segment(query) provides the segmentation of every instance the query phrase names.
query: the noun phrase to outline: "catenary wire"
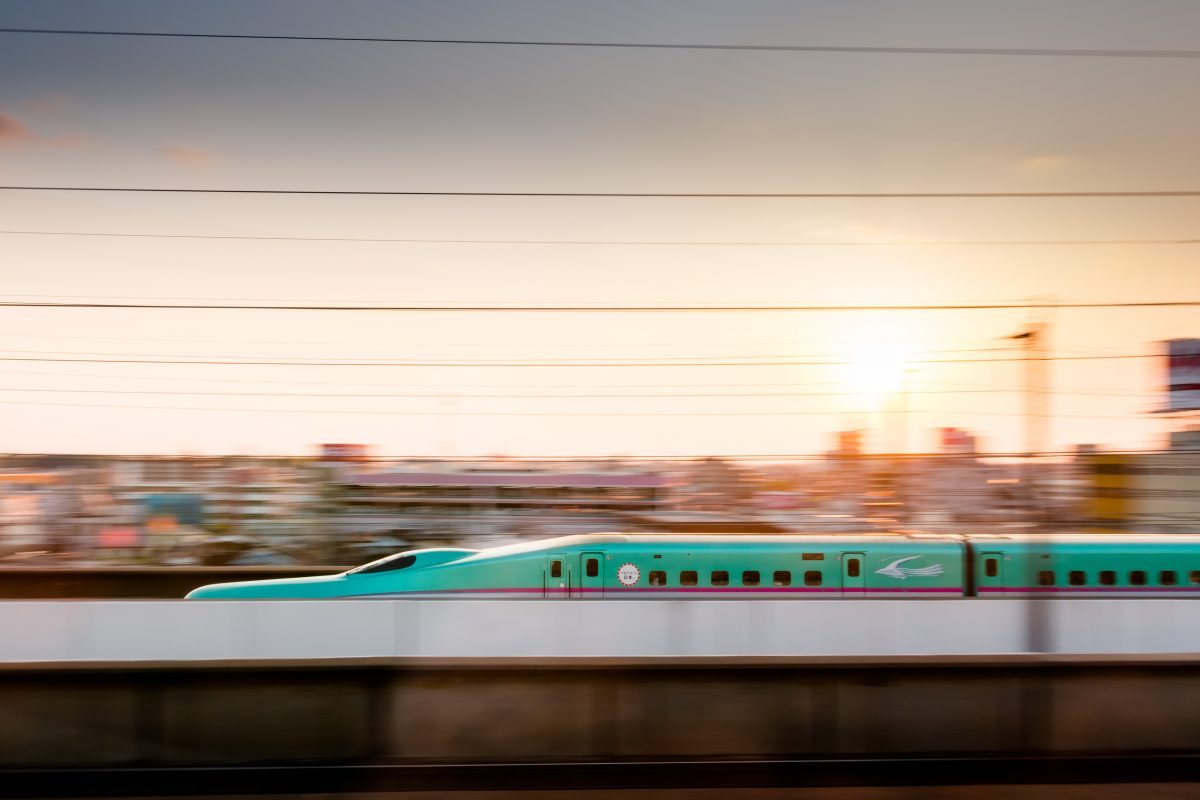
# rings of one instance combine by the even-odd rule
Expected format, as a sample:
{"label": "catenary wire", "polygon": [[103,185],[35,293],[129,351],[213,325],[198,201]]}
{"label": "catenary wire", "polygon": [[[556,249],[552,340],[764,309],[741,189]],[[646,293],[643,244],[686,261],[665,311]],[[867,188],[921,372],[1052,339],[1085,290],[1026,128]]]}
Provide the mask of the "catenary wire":
{"label": "catenary wire", "polygon": [[[805,353],[801,354],[770,354],[748,355],[727,354],[696,356],[649,356],[573,357],[569,359],[563,357],[535,358],[514,357],[499,359],[509,364],[563,363],[599,364],[632,362],[673,363],[707,362],[716,359],[724,361],[815,359],[845,359],[845,353]],[[276,358],[289,363],[295,358],[286,356],[235,356],[202,354],[57,351],[0,349],[0,356],[80,356],[112,358],[187,358],[236,361],[244,359]],[[993,352],[1015,353],[1022,352],[1016,347],[988,347],[990,348],[940,349],[922,351],[923,355]],[[435,359],[416,359],[411,363],[453,363],[493,360],[486,356],[478,357],[450,357]],[[388,362],[403,360],[403,356],[376,357],[366,356],[343,356],[339,359],[368,362]]]}
{"label": "catenary wire", "polygon": [[[522,384],[512,387],[502,384],[395,383],[299,380],[259,379],[95,373],[65,372],[58,371],[5,369],[4,374],[34,375],[46,377],[151,381],[170,383],[176,382],[230,384],[316,386],[441,389],[445,390],[434,395],[439,397],[454,396],[464,389],[509,388],[570,389],[643,389],[736,388],[740,389],[759,388],[795,388],[844,385],[842,381],[767,382],[706,383],[632,384],[605,383],[601,384]],[[1100,396],[1140,396],[1144,392],[1125,390],[1113,387],[1082,387],[1082,390]],[[932,386],[975,387],[983,389],[1009,390],[1005,387],[968,382],[916,381],[920,385]]]}
{"label": "catenary wire", "polygon": [[729,199],[1041,199],[1064,198],[1189,198],[1200,197],[1200,189],[1160,190],[1106,190],[1086,191],[952,192],[700,192],[560,191],[355,190],[343,189],[285,189],[110,186],[26,185],[0,185],[0,190],[19,191],[246,195],[382,196],[441,197],[566,198]]}
{"label": "catenary wire", "polygon": [[[563,361],[559,362],[449,361],[356,361],[306,361],[137,359],[0,356],[0,361],[9,362],[128,364],[216,365],[223,366],[366,367],[467,368],[564,368],[697,367],[730,366],[753,367],[776,366],[842,366],[856,363],[851,361],[803,361],[799,360],[746,362],[711,361],[707,362],[634,361],[596,363]],[[1127,354],[1121,355],[1063,356],[1026,356],[1010,358],[966,359],[928,359],[907,361],[910,364],[965,364],[1024,363],[1030,361],[1086,361],[1163,358],[1161,354]]]}
{"label": "catenary wire", "polygon": [[[448,412],[444,409],[421,411],[394,410],[262,408],[197,406],[134,405],[94,403],[35,402],[0,400],[0,404],[7,405],[46,407],[75,407],[150,410],[210,411],[233,412],[323,414],[408,416],[426,416],[543,417],[716,417],[734,416],[741,417],[786,416],[839,416],[851,413],[843,409],[815,411],[694,412],[556,412],[458,411]],[[908,414],[944,414],[986,416],[1023,417],[1024,412],[1006,412],[965,409],[909,409]],[[1122,415],[1074,415],[1078,418],[1122,420],[1128,421],[1141,418],[1142,414],[1130,413]]]}
{"label": "catenary wire", "polygon": [[558,48],[774,52],[848,54],[1052,57],[1123,58],[1146,59],[1200,59],[1200,50],[1186,49],[1034,48],[926,47],[896,47],[853,45],[782,45],[760,44],[526,40],[455,38],[429,38],[329,35],[253,34],[111,30],[7,27],[0,29],[0,33],[77,36],[204,39],[375,43]]}
{"label": "catenary wire", "polygon": [[[575,462],[628,463],[704,461],[713,458],[741,461],[776,462],[828,462],[829,455],[817,453],[728,453],[715,455],[705,454],[626,455],[614,454],[554,455],[550,456],[485,454],[466,456],[418,454],[414,455],[364,457],[362,461],[370,463],[397,462],[407,463],[438,462],[456,463],[475,462],[519,462],[542,463]],[[1076,450],[1047,450],[1033,454],[1015,451],[943,452],[867,453],[855,455],[854,459],[866,461],[891,461],[921,459],[962,460],[985,459],[1027,459],[1032,455],[1038,458],[1074,458],[1080,455]],[[1096,454],[1107,456],[1130,455],[1161,455],[1163,451],[1147,449],[1115,449],[1100,451]],[[96,454],[108,459],[130,459],[163,458],[162,454],[121,454],[102,453]],[[295,454],[276,454],[251,456],[255,459],[320,460],[314,457]],[[33,453],[3,453],[4,457],[44,456],[45,452]],[[201,458],[219,458],[227,456],[247,457],[244,453],[210,454]],[[1200,449],[1180,449],[1169,452],[1190,455],[1200,454]]]}
{"label": "catenary wire", "polygon": [[[436,392],[412,393],[276,392],[140,390],[93,388],[92,389],[0,386],[0,392],[43,393],[242,397],[365,398],[397,399],[402,398],[433,398],[463,400],[482,399],[559,399],[582,398],[588,399],[733,398],[835,397],[850,397],[879,394],[873,391],[788,392],[759,392],[669,393],[665,392],[643,393],[458,393]],[[1017,388],[989,388],[985,389],[921,389],[890,393],[910,396],[956,394],[1020,394],[1024,390]],[[1111,393],[1096,391],[1063,389],[1048,391],[1044,394],[1104,397],[1142,397],[1148,392],[1129,392]]]}
{"label": "catenary wire", "polygon": [[911,247],[1030,246],[1077,246],[1158,245],[1200,245],[1200,238],[1001,240],[939,240],[935,239],[866,241],[852,240],[618,240],[491,239],[401,238],[227,235],[25,230],[0,230],[0,235],[129,238],[307,242],[484,245],[593,246],[654,247],[660,246],[681,247]]}
{"label": "catenary wire", "polygon": [[1200,299],[1163,301],[1093,302],[1018,302],[939,304],[847,305],[794,305],[790,304],[754,305],[411,305],[337,305],[235,304],[211,302],[167,303],[71,302],[0,301],[0,308],[157,310],[319,311],[326,312],[412,312],[537,313],[719,313],[788,312],[952,311],[1054,309],[1105,309],[1191,307],[1200,306]]}

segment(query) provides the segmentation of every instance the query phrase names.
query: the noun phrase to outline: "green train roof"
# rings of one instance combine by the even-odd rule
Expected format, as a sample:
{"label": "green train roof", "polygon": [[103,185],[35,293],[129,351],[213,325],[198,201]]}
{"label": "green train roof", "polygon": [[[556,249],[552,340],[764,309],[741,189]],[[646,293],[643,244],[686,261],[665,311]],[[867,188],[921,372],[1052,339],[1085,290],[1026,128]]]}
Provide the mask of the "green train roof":
{"label": "green train roof", "polygon": [[1110,546],[1125,547],[1200,546],[1200,534],[1171,534],[1163,535],[1075,533],[1050,534],[1026,533],[980,534],[935,533],[919,531],[891,532],[828,534],[717,534],[673,533],[612,533],[578,534],[518,543],[483,549],[465,558],[473,560],[488,559],[529,553],[587,549],[602,549],[611,545],[648,545],[702,547],[751,545],[762,546],[826,547],[848,549],[874,545],[917,544],[921,542],[944,544],[968,542],[978,550],[1027,546]]}

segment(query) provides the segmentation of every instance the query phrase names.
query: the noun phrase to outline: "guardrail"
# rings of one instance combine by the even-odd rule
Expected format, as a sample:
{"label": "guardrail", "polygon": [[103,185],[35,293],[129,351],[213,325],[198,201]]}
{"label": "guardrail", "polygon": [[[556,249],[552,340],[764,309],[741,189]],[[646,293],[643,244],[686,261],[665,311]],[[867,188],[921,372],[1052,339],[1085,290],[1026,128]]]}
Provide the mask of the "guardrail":
{"label": "guardrail", "polygon": [[662,660],[717,657],[883,658],[1018,655],[1032,652],[1067,656],[1200,653],[1200,605],[1194,600],[1004,600],[635,601],[371,600],[301,601],[13,601],[0,603],[0,662],[177,661],[392,658],[405,659],[605,658]]}

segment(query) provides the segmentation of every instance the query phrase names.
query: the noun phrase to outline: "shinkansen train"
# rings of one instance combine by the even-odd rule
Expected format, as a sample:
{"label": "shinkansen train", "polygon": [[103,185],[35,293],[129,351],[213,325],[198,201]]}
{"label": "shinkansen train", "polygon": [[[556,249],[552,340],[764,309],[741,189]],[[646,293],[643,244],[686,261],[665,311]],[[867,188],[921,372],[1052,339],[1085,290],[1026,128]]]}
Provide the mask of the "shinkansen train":
{"label": "shinkansen train", "polygon": [[1200,535],[952,535],[909,533],[869,535],[677,535],[599,534],[577,535],[479,550],[444,548],[405,551],[334,576],[213,584],[188,593],[190,599],[459,598],[509,598],[569,600],[900,598],[987,598],[1025,596],[1076,597],[1200,597]]}

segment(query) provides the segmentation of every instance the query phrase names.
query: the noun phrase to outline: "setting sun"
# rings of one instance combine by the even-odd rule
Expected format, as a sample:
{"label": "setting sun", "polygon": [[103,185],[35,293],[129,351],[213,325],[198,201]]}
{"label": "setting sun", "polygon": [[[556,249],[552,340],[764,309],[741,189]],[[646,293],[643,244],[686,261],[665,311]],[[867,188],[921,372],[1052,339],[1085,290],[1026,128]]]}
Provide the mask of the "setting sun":
{"label": "setting sun", "polygon": [[876,339],[862,344],[851,351],[844,369],[844,379],[849,391],[862,395],[873,405],[880,405],[886,396],[901,390],[911,353],[899,343]]}

